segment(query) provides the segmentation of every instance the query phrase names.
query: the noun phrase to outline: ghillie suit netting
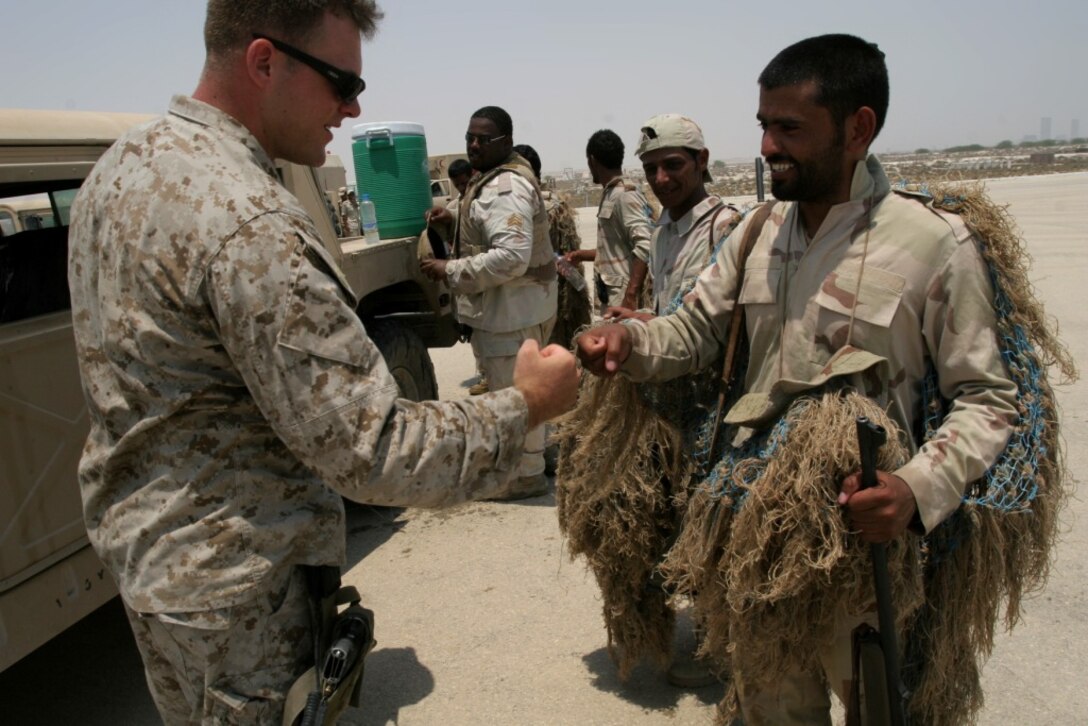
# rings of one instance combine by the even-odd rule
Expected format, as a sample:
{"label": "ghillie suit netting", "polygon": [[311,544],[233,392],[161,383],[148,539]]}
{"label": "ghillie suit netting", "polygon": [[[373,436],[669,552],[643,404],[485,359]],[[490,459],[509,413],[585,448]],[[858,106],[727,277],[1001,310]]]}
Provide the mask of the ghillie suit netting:
{"label": "ghillie suit netting", "polygon": [[[591,318],[591,305],[589,297],[588,284],[584,285],[582,290],[578,290],[564,277],[560,274],[558,281],[557,319],[549,343],[553,343],[569,348],[576,332],[581,328],[590,324]],[[549,232],[553,250],[559,255],[579,249],[581,244],[574,213],[567,199],[552,193],[551,197],[546,203],[549,225]],[[579,264],[575,266],[585,281],[583,265]]]}
{"label": "ghillie suit netting", "polygon": [[[910,692],[911,720],[936,726],[973,723],[983,701],[979,669],[990,653],[999,619],[1010,630],[1019,620],[1022,597],[1044,587],[1058,527],[1058,515],[1068,491],[1049,368],[1066,380],[1076,379],[1075,363],[1057,338],[1027,277],[1030,261],[1007,210],[990,202],[979,187],[929,190],[928,202],[936,213],[955,215],[977,239],[992,280],[1000,350],[1015,385],[1020,415],[1006,449],[982,479],[968,487],[961,508],[924,538],[907,537],[888,546],[889,567],[903,642],[903,676]],[[854,417],[859,411],[895,431],[876,405],[842,389],[797,399],[777,422],[760,431],[739,449],[728,446],[710,470],[690,473],[696,479],[676,541],[654,540],[650,546],[667,547],[666,559],[659,569],[676,591],[690,596],[705,628],[703,650],[749,682],[771,681],[786,668],[807,667],[832,629],[826,625],[835,608],[873,602],[868,549],[848,535],[834,498],[843,476],[858,469]],[[925,436],[933,435],[947,411],[932,374],[922,383],[928,412]],[[878,466],[893,470],[905,454],[891,434]],[[733,687],[719,707],[719,723],[729,723],[738,711]],[[672,455],[695,463],[701,458],[697,446]],[[617,570],[606,558],[592,565],[597,573]],[[698,441],[706,448],[712,415]],[[644,520],[628,527],[650,532]],[[601,555],[611,546],[606,542],[594,550]],[[623,463],[639,454],[628,448]]]}
{"label": "ghillie suit netting", "polygon": [[[1020,418],[1003,454],[982,479],[969,487],[961,507],[922,541],[926,602],[907,631],[903,675],[912,691],[911,713],[918,722],[937,725],[971,723],[984,702],[979,669],[991,652],[996,627],[1003,610],[1004,627],[1009,631],[1020,621],[1022,597],[1044,588],[1059,527],[1059,514],[1072,485],[1065,471],[1058,421],[1058,411],[1048,373],[1053,367],[1067,383],[1077,378],[1076,364],[1053,330],[1027,276],[1030,261],[1018,231],[1006,208],[991,203],[979,185],[963,189],[935,186],[927,191],[935,209],[958,216],[977,238],[994,287],[999,346],[1010,375],[1016,386]],[[938,395],[934,377],[926,381],[930,406],[926,423],[927,436],[940,424],[948,404]]]}
{"label": "ghillie suit netting", "polygon": [[[688,455],[716,403],[719,363],[703,372],[660,384],[635,384],[619,376],[608,379],[584,375],[577,408],[562,419],[553,440],[560,445],[556,494],[559,523],[572,558],[584,556],[601,589],[609,652],[623,679],[644,658],[665,667],[670,659],[675,616],[657,569],[677,533],[689,490],[701,466]],[[667,313],[679,308],[688,288],[671,300]],[[739,223],[741,215],[734,215],[729,231]]]}

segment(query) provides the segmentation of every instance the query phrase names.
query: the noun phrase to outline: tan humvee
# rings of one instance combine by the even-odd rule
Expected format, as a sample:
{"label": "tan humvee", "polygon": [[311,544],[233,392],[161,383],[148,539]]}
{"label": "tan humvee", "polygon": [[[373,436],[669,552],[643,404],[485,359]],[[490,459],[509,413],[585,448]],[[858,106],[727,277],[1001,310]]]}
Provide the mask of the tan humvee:
{"label": "tan humvee", "polygon": [[[75,471],[88,429],[88,416],[79,380],[67,287],[67,228],[72,199],[97,159],[123,131],[152,117],[128,114],[0,110],[0,221],[0,264],[0,671],[9,666],[114,596],[116,587],[87,542]],[[428,346],[450,346],[458,340],[447,289],[422,277],[417,264],[418,239],[404,237],[368,246],[362,238],[340,238],[323,179],[343,184],[343,166],[332,156],[326,171],[284,163],[279,168],[283,183],[301,200],[315,221],[324,244],[338,260],[361,302],[357,311],[383,354],[405,397],[419,400],[438,397]]]}

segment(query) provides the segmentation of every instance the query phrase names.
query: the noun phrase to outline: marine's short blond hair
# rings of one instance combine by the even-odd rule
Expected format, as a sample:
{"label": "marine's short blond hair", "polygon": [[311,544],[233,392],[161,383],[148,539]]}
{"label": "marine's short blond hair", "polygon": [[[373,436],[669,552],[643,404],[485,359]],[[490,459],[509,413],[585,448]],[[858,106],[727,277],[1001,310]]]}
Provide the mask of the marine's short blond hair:
{"label": "marine's short blond hair", "polygon": [[209,0],[204,29],[205,47],[209,56],[221,56],[246,46],[255,32],[289,42],[301,42],[318,27],[326,11],[353,20],[365,38],[372,38],[383,15],[374,0],[240,0]]}

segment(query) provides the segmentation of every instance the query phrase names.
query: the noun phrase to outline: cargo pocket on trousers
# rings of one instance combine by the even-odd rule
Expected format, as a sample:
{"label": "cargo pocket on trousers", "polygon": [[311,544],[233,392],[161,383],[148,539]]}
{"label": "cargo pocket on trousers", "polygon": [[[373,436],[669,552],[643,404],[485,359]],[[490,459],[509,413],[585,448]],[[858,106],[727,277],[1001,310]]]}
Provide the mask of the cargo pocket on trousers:
{"label": "cargo pocket on trousers", "polygon": [[244,632],[247,638],[231,638],[232,646],[245,640],[251,647],[249,653],[232,649],[221,675],[207,690],[206,715],[216,723],[240,724],[279,723],[287,692],[293,683],[312,663],[312,645],[309,622],[308,595],[304,578],[298,568],[292,568],[285,588],[280,586],[250,602],[239,606],[232,616],[231,634]]}

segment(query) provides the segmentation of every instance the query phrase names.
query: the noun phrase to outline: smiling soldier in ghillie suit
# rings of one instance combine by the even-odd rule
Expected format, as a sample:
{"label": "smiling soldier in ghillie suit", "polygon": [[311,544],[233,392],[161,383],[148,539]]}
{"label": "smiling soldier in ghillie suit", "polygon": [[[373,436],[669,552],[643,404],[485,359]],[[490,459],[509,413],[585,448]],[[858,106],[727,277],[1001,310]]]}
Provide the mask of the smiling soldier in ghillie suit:
{"label": "smiling soldier in ghillie suit", "polygon": [[[696,663],[689,652],[672,653],[674,611],[656,569],[677,531],[692,475],[699,465],[688,455],[715,400],[717,373],[710,371],[664,383],[635,385],[624,379],[585,379],[578,409],[560,425],[561,455],[557,488],[558,513],[572,556],[584,555],[601,586],[610,650],[623,678],[642,657],[668,666],[669,682],[682,687],[704,686],[716,680],[705,663]],[[708,152],[700,129],[691,119],[669,113],[646,121],[638,150],[649,185],[665,209],[647,252],[648,268],[654,271],[652,313],[617,307],[609,308],[618,317],[645,321],[679,308],[697,278],[713,258],[714,251],[741,219],[734,208],[706,191]]]}
{"label": "smiling soldier in ghillie suit", "polygon": [[[974,189],[926,194],[894,190],[869,147],[882,126],[889,101],[883,52],[855,36],[831,35],[803,40],[778,54],[760,76],[759,118],[776,201],[749,215],[728,239],[681,309],[668,316],[593,329],[577,339],[585,368],[604,376],[621,372],[633,381],[668,380],[714,365],[736,326],[748,343],[735,375],[739,397],[728,402],[718,449],[707,438],[696,443],[716,464],[690,497],[684,524],[661,570],[680,591],[691,593],[706,629],[705,652],[731,669],[733,683],[718,713],[723,725],[741,713],[746,724],[829,724],[831,688],[847,706],[848,723],[873,706],[860,698],[854,647],[877,623],[867,544],[884,544],[903,650],[902,668],[911,720],[940,726],[972,722],[982,704],[978,664],[989,653],[1001,609],[1010,628],[1019,618],[1021,596],[1044,585],[1065,483],[1049,365],[1069,379],[1077,375],[1071,358],[1052,332],[1026,278],[1027,258],[1008,216]],[[883,425],[889,436],[877,459],[876,487],[861,489],[854,426],[859,414]]]}

